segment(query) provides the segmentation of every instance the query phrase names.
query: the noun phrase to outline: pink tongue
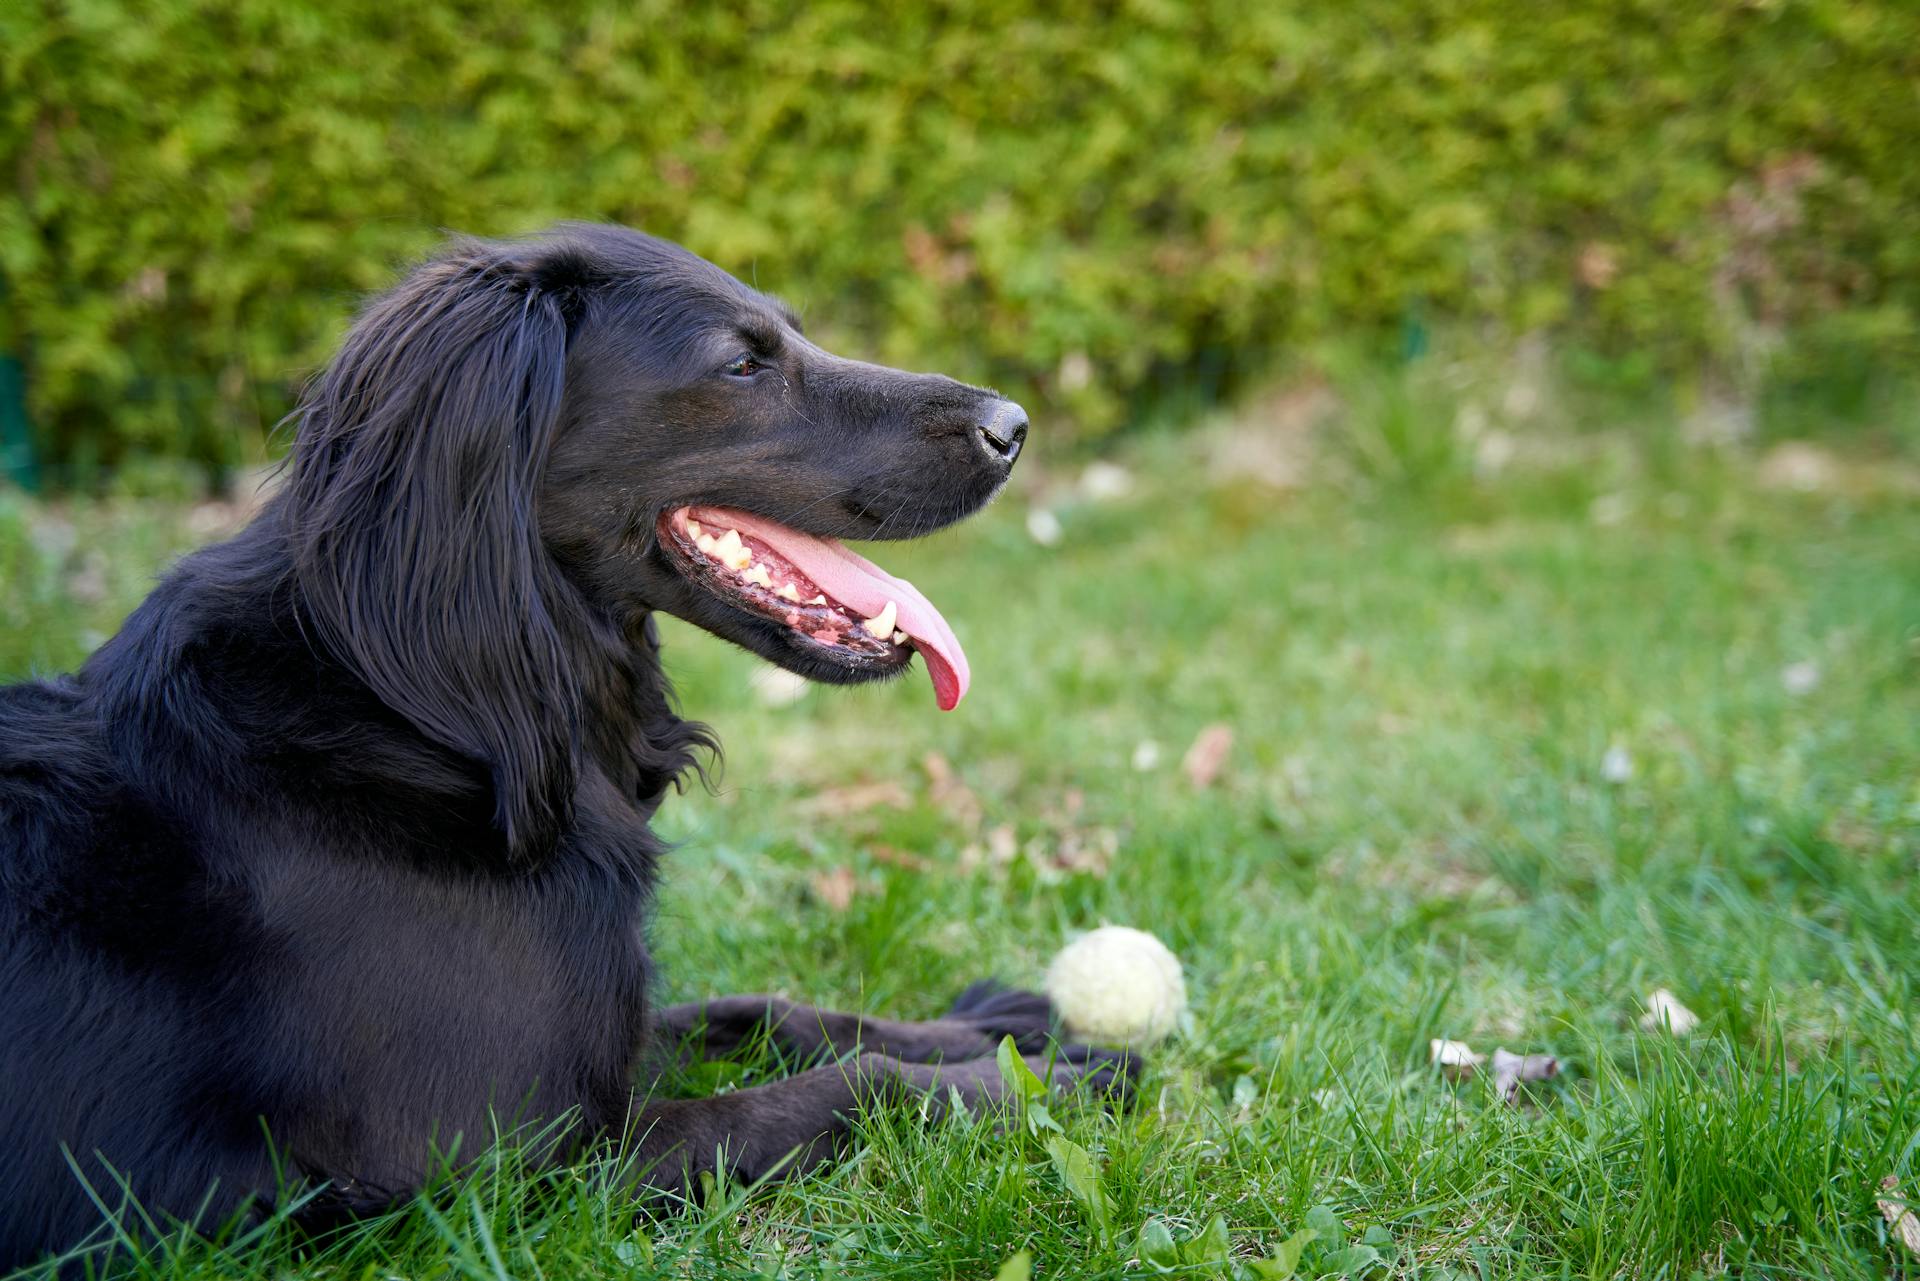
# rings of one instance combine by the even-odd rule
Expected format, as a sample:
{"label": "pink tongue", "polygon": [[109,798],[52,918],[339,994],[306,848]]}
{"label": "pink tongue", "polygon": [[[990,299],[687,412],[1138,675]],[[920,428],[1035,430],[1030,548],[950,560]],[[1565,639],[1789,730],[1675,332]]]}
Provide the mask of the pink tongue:
{"label": "pink tongue", "polygon": [[897,628],[911,637],[926,664],[941,710],[953,710],[967,691],[971,675],[963,650],[943,616],[911,583],[888,574],[838,541],[811,536],[747,513],[728,509],[698,509],[691,514],[695,520],[723,529],[731,527],[768,545],[790,561],[832,599],[868,617],[878,616],[890,600],[897,607]]}

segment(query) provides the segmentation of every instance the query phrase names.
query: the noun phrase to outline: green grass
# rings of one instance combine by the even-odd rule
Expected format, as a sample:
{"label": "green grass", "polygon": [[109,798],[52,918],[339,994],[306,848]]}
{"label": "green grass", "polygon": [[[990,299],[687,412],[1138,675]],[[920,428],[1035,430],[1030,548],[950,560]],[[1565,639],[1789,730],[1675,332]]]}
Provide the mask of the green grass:
{"label": "green grass", "polygon": [[[314,1255],[274,1224],[242,1244],[155,1252],[136,1272],[145,1277],[620,1277],[640,1275],[988,1277],[1021,1250],[1039,1277],[1154,1276],[1163,1226],[1187,1276],[1224,1276],[1318,1224],[1298,1271],[1411,1276],[1873,1276],[1913,1267],[1874,1206],[1883,1176],[1920,1188],[1920,886],[1920,507],[1885,459],[1846,459],[1810,493],[1762,487],[1754,460],[1603,433],[1562,435],[1488,476],[1464,458],[1397,449],[1420,434],[1418,405],[1398,403],[1396,419],[1283,494],[1205,467],[1206,436],[1147,439],[1130,453],[1135,492],[1116,501],[1059,503],[1065,540],[1043,549],[1024,532],[1035,475],[979,522],[881,558],[939,600],[970,649],[975,690],[956,715],[938,715],[924,679],[767,706],[744,656],[676,625],[667,651],[689,714],[713,722],[728,747],[722,790],[670,804],[663,826],[678,841],[653,937],[672,997],[766,988],[833,1005],[929,1016],[978,974],[1031,983],[1073,931],[1108,920],[1153,929],[1186,961],[1191,1021],[1151,1059],[1138,1108],[1123,1116],[1054,1109],[1099,1172],[1099,1197],[1075,1196],[1030,1125],[871,1116],[855,1155],[815,1179],[756,1192],[717,1187],[701,1206],[633,1221],[612,1161],[538,1175],[510,1155]],[[55,514],[0,496],[0,672],[66,666],[138,598],[155,564],[190,540],[178,512],[106,505]],[[1450,1085],[1426,1061],[1432,1036],[1559,1056],[1563,1072],[1507,1107],[1481,1081]],[[1179,765],[1197,731],[1230,724],[1235,746],[1214,786],[1196,791]],[[1644,998],[1669,987],[1704,1020],[1685,1040],[1638,1030]],[[932,784],[928,754],[948,760],[972,800]],[[859,784],[895,784],[893,803],[857,805]],[[828,878],[845,868],[858,892],[837,908]],[[1608,780],[1608,750],[1624,752],[1631,777]]]}

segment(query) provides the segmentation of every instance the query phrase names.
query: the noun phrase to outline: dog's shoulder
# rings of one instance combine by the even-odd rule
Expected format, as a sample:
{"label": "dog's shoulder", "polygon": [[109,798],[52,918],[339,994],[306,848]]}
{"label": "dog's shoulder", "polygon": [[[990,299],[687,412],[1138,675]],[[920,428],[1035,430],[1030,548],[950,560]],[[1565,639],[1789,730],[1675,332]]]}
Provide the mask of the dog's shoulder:
{"label": "dog's shoulder", "polygon": [[0,686],[0,843],[16,845],[21,829],[31,820],[57,817],[72,809],[81,808],[110,781],[111,763],[96,721],[84,711],[82,695],[72,677],[64,677]]}

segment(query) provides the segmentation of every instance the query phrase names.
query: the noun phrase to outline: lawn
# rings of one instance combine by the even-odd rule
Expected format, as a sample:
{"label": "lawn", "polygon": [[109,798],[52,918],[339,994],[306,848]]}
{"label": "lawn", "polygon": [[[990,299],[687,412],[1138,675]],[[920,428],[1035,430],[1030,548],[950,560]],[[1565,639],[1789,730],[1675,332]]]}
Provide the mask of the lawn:
{"label": "lawn", "polygon": [[[687,712],[716,726],[728,751],[719,789],[670,804],[663,826],[678,841],[653,936],[671,998],[771,989],[829,1005],[930,1016],[974,976],[1033,984],[1073,932],[1107,921],[1152,929],[1184,958],[1192,1003],[1188,1023],[1150,1058],[1137,1107],[1117,1116],[1064,1104],[1020,1118],[871,1116],[850,1159],[792,1187],[711,1189],[703,1204],[633,1222],[612,1162],[541,1176],[507,1158],[313,1255],[274,1224],[239,1243],[154,1254],[140,1274],[171,1277],[1022,1276],[1038,1277],[1283,1275],[1296,1275],[1505,1276],[1878,1275],[1915,1267],[1875,1202],[1920,1190],[1920,883],[1920,503],[1901,463],[1855,451],[1685,448],[1649,431],[1569,431],[1478,452],[1410,450],[1390,424],[1323,450],[1306,469],[1251,467],[1245,423],[1136,440],[1087,486],[1077,465],[1032,470],[981,520],[879,558],[938,600],[970,649],[974,690],[956,714],[938,714],[922,673],[885,688],[785,693],[743,655],[676,624],[667,651]],[[219,525],[222,512],[106,503],[52,509],[0,494],[0,674],[68,666],[138,599],[157,564]],[[1506,1103],[1484,1078],[1450,1082],[1428,1062],[1432,1037],[1557,1057],[1561,1071]],[[1690,1036],[1641,1028],[1645,1002],[1664,987],[1700,1018]],[[1217,774],[1196,784],[1182,757],[1214,725],[1233,735]],[[716,1069],[709,1087],[778,1070],[759,1060]],[[1055,546],[1035,541],[1029,517],[1042,502],[1060,525]]]}

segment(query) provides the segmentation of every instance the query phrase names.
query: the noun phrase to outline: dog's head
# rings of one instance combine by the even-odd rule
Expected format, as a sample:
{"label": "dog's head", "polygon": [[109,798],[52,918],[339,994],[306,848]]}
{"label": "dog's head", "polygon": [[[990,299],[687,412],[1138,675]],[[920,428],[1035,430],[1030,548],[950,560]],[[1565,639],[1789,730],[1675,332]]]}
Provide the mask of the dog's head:
{"label": "dog's head", "polygon": [[664,609],[803,675],[842,684],[897,674],[921,653],[945,709],[966,692],[967,662],[944,618],[917,590],[854,554],[839,539],[912,538],[975,512],[1003,487],[1027,433],[1025,412],[992,391],[834,356],[808,340],[792,310],[679,247],[621,228],[570,225],[536,241],[460,243],[367,308],[302,405],[291,478],[281,505],[306,606],[325,639],[383,698],[433,737],[493,768],[505,829],[550,827],[571,781],[595,696],[578,658],[583,638],[614,635],[640,646],[649,612]]}
{"label": "dog's head", "polygon": [[807,339],[793,310],[682,249],[631,232],[583,227],[534,252],[533,274],[556,288],[580,279],[559,425],[541,487],[540,520],[546,542],[596,599],[619,608],[666,610],[808,677],[846,683],[895,673],[920,651],[946,708],[959,701],[967,676],[964,656],[938,612],[910,586],[875,569],[833,540],[914,537],[975,512],[1002,488],[1026,437],[1025,412],[999,395],[940,376],[908,373],[832,355]]}

